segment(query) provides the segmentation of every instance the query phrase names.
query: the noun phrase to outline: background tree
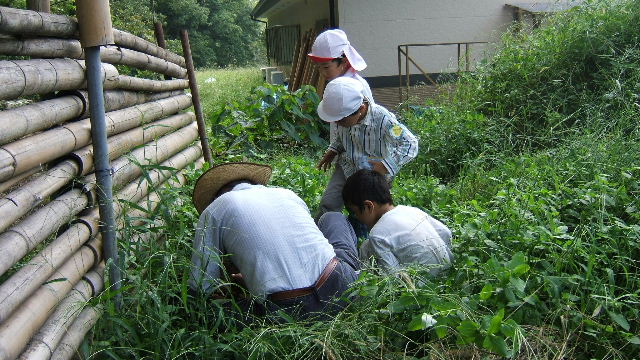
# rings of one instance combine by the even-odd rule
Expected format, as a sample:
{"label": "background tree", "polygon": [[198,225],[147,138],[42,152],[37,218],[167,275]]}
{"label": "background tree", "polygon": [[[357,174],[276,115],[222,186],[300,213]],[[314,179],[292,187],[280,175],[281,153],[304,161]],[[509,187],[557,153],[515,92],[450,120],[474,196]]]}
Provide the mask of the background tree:
{"label": "background tree", "polygon": [[[151,0],[147,1],[125,0],[111,0],[110,4],[113,24],[115,28],[140,36],[150,41],[155,41],[153,33],[153,25],[155,21],[163,22],[168,48],[177,53],[182,53],[180,41],[180,30],[185,29],[189,31],[190,41],[195,67],[221,67],[254,65],[266,61],[266,50],[264,40],[264,24],[250,19],[250,12],[255,4],[255,0]],[[52,13],[75,16],[75,0],[51,0]],[[19,8],[26,8],[26,0],[0,0],[0,6]]]}

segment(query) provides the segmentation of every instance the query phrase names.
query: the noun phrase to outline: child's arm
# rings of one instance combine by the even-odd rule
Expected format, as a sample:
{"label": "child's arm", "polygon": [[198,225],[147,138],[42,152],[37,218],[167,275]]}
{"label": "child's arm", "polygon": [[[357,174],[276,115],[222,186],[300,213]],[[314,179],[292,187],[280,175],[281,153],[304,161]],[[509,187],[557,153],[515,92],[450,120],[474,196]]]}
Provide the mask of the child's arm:
{"label": "child's arm", "polygon": [[386,117],[384,125],[386,129],[383,137],[389,152],[389,156],[386,156],[382,161],[385,166],[391,175],[395,176],[401,167],[416,157],[418,153],[418,139],[402,124],[398,122],[393,114]]}

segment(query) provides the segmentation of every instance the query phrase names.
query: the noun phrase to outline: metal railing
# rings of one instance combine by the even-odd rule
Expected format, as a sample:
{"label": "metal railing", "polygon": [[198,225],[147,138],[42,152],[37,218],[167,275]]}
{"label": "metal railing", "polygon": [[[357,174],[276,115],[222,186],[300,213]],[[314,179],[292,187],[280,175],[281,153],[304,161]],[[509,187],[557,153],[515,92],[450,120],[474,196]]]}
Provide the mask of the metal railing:
{"label": "metal railing", "polygon": [[[413,64],[432,85],[438,85],[431,77],[409,54],[409,48],[412,47],[448,46],[457,45],[457,72],[462,72],[462,65],[464,65],[464,71],[470,71],[470,45],[479,44],[486,44],[487,42],[476,41],[478,42],[456,42],[438,43],[404,44],[398,45],[397,50],[398,55],[399,97],[401,101],[405,101],[409,99],[410,85],[410,79],[411,71],[410,64]],[[406,78],[406,98],[403,97],[403,78]],[[402,64],[403,56],[405,65],[406,74],[403,74]],[[461,63],[463,52],[464,50],[464,63]]]}

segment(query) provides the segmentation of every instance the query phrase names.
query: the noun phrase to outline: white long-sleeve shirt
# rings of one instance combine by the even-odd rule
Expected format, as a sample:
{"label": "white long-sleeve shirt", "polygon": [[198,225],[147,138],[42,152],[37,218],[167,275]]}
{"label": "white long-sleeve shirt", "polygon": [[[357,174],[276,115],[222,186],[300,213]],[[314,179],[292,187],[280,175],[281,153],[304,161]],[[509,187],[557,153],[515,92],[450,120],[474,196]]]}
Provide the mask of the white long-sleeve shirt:
{"label": "white long-sleeve shirt", "polygon": [[241,183],[215,200],[202,212],[196,230],[189,283],[193,289],[199,288],[207,293],[213,292],[217,281],[220,276],[220,255],[229,254],[233,263],[240,271],[250,292],[255,295],[263,297],[276,292],[312,286],[317,280],[324,268],[335,255],[334,249],[315,224],[304,201],[291,191],[286,189]]}

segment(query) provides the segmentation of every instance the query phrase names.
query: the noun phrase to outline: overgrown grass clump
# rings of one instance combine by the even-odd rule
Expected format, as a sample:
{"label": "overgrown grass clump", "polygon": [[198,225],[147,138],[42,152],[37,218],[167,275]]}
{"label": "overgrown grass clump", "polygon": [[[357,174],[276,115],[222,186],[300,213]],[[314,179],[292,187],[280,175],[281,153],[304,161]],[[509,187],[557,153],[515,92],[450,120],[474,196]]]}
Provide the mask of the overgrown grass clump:
{"label": "overgrown grass clump", "polygon": [[[400,359],[521,358],[632,359],[640,357],[639,317],[640,287],[640,143],[638,133],[640,81],[640,21],[640,0],[593,1],[551,19],[538,31],[506,35],[501,50],[474,74],[461,79],[452,104],[428,108],[427,112],[401,114],[411,130],[420,137],[420,156],[400,172],[393,189],[396,203],[422,207],[453,229],[455,261],[451,270],[439,278],[429,278],[427,270],[414,266],[393,275],[382,274],[374,267],[366,267],[351,294],[355,299],[348,308],[330,321],[303,323],[284,318],[277,322],[262,318],[251,324],[236,323],[225,308],[229,301],[194,298],[187,294],[186,283],[195,212],[189,202],[190,186],[165,190],[166,200],[156,214],[163,219],[161,242],[129,248],[124,311],[108,313],[97,327],[91,352],[115,358],[162,358],[309,359]],[[275,167],[273,184],[293,189],[314,209],[328,177],[314,169],[320,152],[281,137],[278,141],[286,145],[261,154],[258,146],[244,154],[219,152],[233,159],[243,156],[269,163]]]}

